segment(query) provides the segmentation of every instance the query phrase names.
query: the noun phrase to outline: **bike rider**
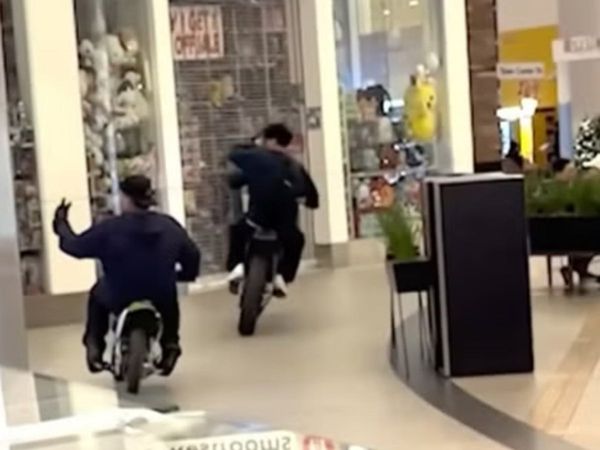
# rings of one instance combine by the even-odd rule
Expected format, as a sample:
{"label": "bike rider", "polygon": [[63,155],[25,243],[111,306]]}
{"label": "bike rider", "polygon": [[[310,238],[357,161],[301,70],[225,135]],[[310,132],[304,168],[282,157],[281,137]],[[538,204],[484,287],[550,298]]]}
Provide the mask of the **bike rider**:
{"label": "bike rider", "polygon": [[234,190],[247,186],[249,197],[248,210],[244,217],[230,227],[230,241],[227,268],[230,273],[229,279],[232,292],[236,292],[244,276],[244,264],[247,245],[257,227],[275,231],[282,249],[282,253],[278,266],[278,273],[273,281],[274,295],[284,298],[287,294],[287,284],[293,282],[298,270],[305,242],[304,235],[298,227],[299,200],[303,200],[306,207],[316,210],[319,206],[319,194],[312,179],[303,166],[289,154],[289,148],[293,138],[292,132],[284,124],[273,124],[266,127],[259,137],[252,144],[235,148],[229,156],[229,161],[233,166],[234,171],[230,176],[230,185]]}
{"label": "bike rider", "polygon": [[120,183],[122,215],[100,222],[81,234],[74,233],[69,223],[68,215],[71,204],[64,200],[55,212],[54,231],[59,237],[60,248],[69,255],[78,259],[93,258],[101,262],[104,276],[95,284],[89,295],[87,321],[83,342],[86,348],[87,363],[91,372],[96,373],[103,370],[102,358],[106,344],[105,339],[108,332],[110,314],[118,315],[134,301],[150,300],[161,315],[163,322],[163,333],[161,341],[163,352],[161,367],[163,375],[170,375],[181,353],[179,342],[179,325],[180,317],[176,282],[192,282],[198,277],[200,266],[200,252],[185,230],[172,217],[150,210],[154,203],[154,194],[150,180],[143,176],[130,176]]}

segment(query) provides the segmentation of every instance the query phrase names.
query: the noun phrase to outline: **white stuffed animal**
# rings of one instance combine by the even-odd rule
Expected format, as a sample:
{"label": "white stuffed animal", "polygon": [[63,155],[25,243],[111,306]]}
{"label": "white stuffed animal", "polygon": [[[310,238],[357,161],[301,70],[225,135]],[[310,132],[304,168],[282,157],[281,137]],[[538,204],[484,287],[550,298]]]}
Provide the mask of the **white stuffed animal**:
{"label": "white stuffed animal", "polygon": [[80,91],[82,110],[84,117],[88,117],[92,112],[93,108],[92,104],[88,98],[91,83],[89,73],[85,70],[80,68],[79,73]]}
{"label": "white stuffed animal", "polygon": [[150,110],[148,102],[144,94],[140,90],[136,89],[135,92],[135,112],[138,117],[141,121],[147,120],[150,114]]}
{"label": "white stuffed animal", "polygon": [[119,36],[122,47],[124,49],[125,55],[124,63],[131,66],[135,66],[137,63],[138,57],[140,50],[140,45],[138,41],[137,37],[134,31],[130,29],[124,29],[119,32]]}
{"label": "white stuffed animal", "polygon": [[122,89],[116,98],[114,103],[115,123],[115,127],[119,130],[130,128],[138,125],[149,117],[149,106],[146,98],[141,90],[142,86],[141,84],[142,78],[137,72],[132,71],[128,71],[123,78]]}
{"label": "white stuffed animal", "polygon": [[84,127],[85,147],[87,152],[92,158],[97,167],[99,167],[103,165],[105,161],[103,150],[103,146],[104,142],[103,138],[101,134],[93,130],[89,125],[85,124]]}
{"label": "white stuffed animal", "polygon": [[136,105],[138,98],[137,91],[132,89],[126,89],[117,95],[114,104],[113,112],[114,114],[114,125],[117,130],[123,130],[135,127],[140,124],[142,118],[137,114]]}
{"label": "white stuffed animal", "polygon": [[108,55],[109,60],[110,64],[113,68],[117,68],[122,66],[127,63],[127,56],[125,51],[118,36],[110,34],[104,37],[103,41],[103,45]]}
{"label": "white stuffed animal", "polygon": [[152,176],[155,170],[155,164],[153,156],[150,154],[144,154],[132,158],[119,160],[119,176],[124,177],[134,175],[139,175]]}
{"label": "white stuffed animal", "polygon": [[79,48],[79,58],[81,67],[85,68],[90,69],[94,68],[95,58],[95,54],[96,50],[94,44],[89,39],[85,39],[80,42]]}
{"label": "white stuffed animal", "polygon": [[123,79],[123,85],[124,85],[133,89],[139,90],[143,90],[142,77],[137,71],[129,70],[124,74]]}

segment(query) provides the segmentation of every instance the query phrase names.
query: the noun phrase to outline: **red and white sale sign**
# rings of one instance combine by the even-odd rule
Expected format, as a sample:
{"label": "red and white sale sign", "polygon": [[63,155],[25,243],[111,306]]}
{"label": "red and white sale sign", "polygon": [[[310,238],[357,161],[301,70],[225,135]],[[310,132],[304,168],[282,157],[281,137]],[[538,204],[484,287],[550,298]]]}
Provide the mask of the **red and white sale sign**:
{"label": "red and white sale sign", "polygon": [[174,60],[179,61],[216,59],[222,58],[225,52],[224,45],[223,19],[221,7],[216,5],[196,5],[192,6],[171,6],[170,13]]}

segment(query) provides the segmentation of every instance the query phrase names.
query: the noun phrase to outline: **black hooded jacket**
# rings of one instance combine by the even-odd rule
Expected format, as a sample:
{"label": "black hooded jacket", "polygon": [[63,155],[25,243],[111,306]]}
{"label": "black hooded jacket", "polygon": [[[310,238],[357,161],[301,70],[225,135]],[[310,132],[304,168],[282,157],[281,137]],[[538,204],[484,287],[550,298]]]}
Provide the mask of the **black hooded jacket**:
{"label": "black hooded jacket", "polygon": [[235,189],[247,186],[250,200],[248,216],[252,221],[265,228],[280,229],[296,225],[298,217],[298,200],[303,199],[306,207],[316,210],[319,206],[319,196],[318,191],[312,179],[303,166],[293,158],[284,153],[253,146],[241,146],[234,149],[229,156],[229,161],[237,170],[230,175],[230,186]]}
{"label": "black hooded jacket", "polygon": [[147,211],[145,212],[129,213],[101,222],[79,235],[75,234],[66,220],[56,224],[56,231],[59,236],[61,249],[66,253],[76,258],[93,258],[101,261],[104,273],[103,287],[108,290],[106,300],[113,311],[117,312],[127,307],[134,301],[149,300],[158,305],[164,302],[177,301],[177,281],[188,282],[194,281],[199,276],[200,262],[200,252],[185,230],[172,218],[163,214]]}

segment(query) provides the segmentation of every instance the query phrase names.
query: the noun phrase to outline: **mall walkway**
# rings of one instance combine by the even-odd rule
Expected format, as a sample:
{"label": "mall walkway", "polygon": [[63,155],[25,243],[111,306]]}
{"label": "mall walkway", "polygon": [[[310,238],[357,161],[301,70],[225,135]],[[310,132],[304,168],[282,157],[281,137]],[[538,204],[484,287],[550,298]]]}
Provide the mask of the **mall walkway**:
{"label": "mall walkway", "polygon": [[[146,396],[164,396],[184,409],[203,409],[237,419],[248,419],[306,432],[319,434],[384,450],[416,449],[467,450],[495,450],[503,448],[445,416],[414,395],[392,372],[387,361],[388,317],[387,285],[383,268],[378,266],[332,272],[326,271],[307,274],[294,288],[289,300],[273,304],[261,322],[258,336],[251,339],[240,339],[235,332],[236,300],[221,292],[203,294],[185,301],[183,332],[184,357],[176,374],[169,380],[153,379],[145,389]],[[107,376],[93,377],[85,373],[80,342],[80,327],[72,326],[30,331],[30,351],[34,370],[74,380],[89,382],[109,387],[113,384]]]}

